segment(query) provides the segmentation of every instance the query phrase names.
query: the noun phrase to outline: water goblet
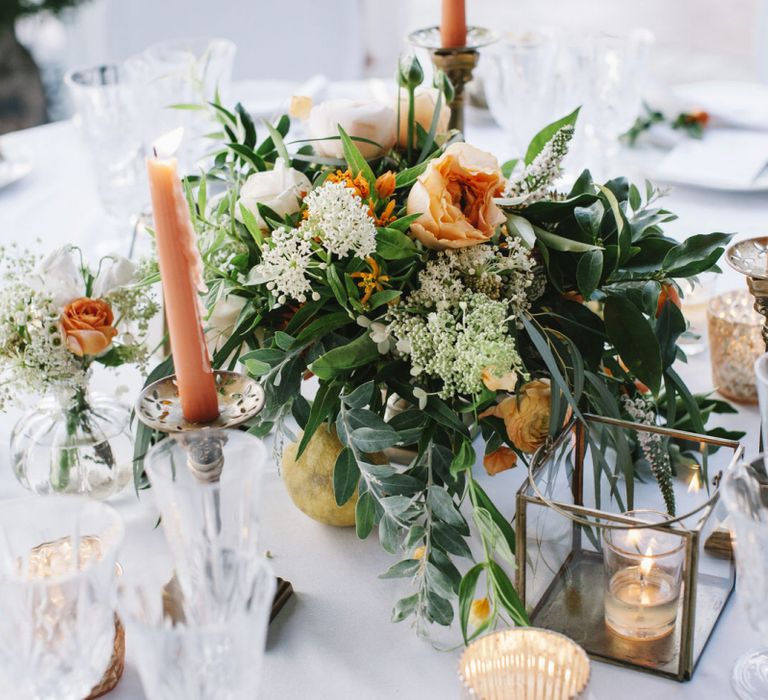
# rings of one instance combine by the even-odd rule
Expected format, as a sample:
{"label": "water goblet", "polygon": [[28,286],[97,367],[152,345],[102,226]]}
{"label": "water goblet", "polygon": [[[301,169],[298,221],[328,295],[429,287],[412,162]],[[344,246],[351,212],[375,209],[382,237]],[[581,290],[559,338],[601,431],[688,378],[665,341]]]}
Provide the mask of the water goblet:
{"label": "water goblet", "polygon": [[49,496],[6,501],[0,510],[0,686],[4,696],[16,700],[82,700],[101,679],[110,661],[115,633],[115,608],[116,554],[123,537],[124,527],[116,511],[105,504],[73,496]]}

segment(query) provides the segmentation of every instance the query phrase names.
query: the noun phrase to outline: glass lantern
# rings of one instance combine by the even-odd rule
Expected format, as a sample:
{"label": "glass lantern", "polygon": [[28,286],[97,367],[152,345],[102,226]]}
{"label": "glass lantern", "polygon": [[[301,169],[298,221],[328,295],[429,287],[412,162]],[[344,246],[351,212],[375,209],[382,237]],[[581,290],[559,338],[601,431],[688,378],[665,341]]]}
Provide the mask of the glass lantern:
{"label": "glass lantern", "polygon": [[[736,441],[590,415],[586,415],[586,425],[576,419],[532,457],[529,477],[517,493],[516,537],[519,566],[516,575],[517,588],[529,613],[532,625],[562,633],[580,644],[594,658],[680,680],[689,679],[732,591],[735,579],[728,532],[721,525],[725,517],[717,488],[723,471],[740,459],[744,448]],[[665,499],[645,456],[654,452],[645,448],[654,444],[663,448],[654,453],[666,455],[670,446],[680,458]],[[668,513],[674,500],[674,515]]]}

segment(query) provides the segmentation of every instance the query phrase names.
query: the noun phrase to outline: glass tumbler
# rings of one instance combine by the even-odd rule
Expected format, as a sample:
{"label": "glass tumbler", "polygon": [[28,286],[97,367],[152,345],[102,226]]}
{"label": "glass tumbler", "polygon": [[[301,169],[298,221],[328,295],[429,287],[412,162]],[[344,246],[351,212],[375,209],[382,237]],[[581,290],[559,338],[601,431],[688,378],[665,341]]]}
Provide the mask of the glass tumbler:
{"label": "glass tumbler", "polygon": [[266,449],[260,439],[239,430],[203,429],[179,434],[157,444],[147,455],[145,464],[157,505],[162,517],[162,524],[189,613],[199,622],[215,617],[219,606],[229,606],[228,577],[233,558],[245,553],[254,558],[259,558],[258,539],[262,477],[268,460]]}
{"label": "glass tumbler", "polygon": [[6,501],[0,509],[0,688],[4,697],[20,700],[83,700],[100,680],[110,662],[115,632],[116,553],[123,539],[124,526],[116,510],[104,504],[73,496],[52,496]]}
{"label": "glass tumbler", "polygon": [[232,597],[229,609],[203,623],[195,622],[196,612],[189,609],[187,599],[174,602],[175,619],[171,619],[159,589],[121,588],[119,609],[126,626],[128,637],[135,645],[139,672],[148,700],[256,700],[261,679],[266,633],[276,583],[274,575],[265,560],[245,553],[239,553],[230,560],[230,587],[240,592]]}
{"label": "glass tumbler", "polygon": [[[76,111],[75,122],[90,152],[97,187],[102,204],[109,217],[127,223],[139,215],[148,202],[144,158],[144,146],[138,126],[139,113],[135,90],[123,68],[117,65],[100,65],[69,71],[64,78]],[[124,249],[129,249],[127,240]]]}
{"label": "glass tumbler", "polygon": [[[765,604],[765,593],[768,588],[768,479],[762,459],[758,458],[750,464],[743,463],[726,472],[721,488],[721,495],[729,514],[729,522],[734,543],[737,571],[737,586],[738,596],[753,626],[768,643],[768,609]],[[738,697],[744,700],[763,700],[768,697],[768,645],[761,649],[747,653],[738,660],[732,672],[732,686]]]}

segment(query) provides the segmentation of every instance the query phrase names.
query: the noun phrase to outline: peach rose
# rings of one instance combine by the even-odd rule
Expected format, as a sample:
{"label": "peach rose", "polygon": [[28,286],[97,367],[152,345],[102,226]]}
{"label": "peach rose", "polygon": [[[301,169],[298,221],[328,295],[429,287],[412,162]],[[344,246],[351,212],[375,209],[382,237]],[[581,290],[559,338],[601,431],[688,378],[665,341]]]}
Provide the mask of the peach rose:
{"label": "peach rose", "polygon": [[98,355],[109,348],[113,338],[117,335],[117,331],[113,326],[113,315],[110,305],[102,299],[96,299],[81,297],[70,302],[64,309],[61,321],[62,328],[68,348],[71,352],[80,357],[87,355]]}
{"label": "peach rose", "polygon": [[507,398],[499,404],[483,413],[481,417],[490,415],[503,418],[510,441],[520,450],[526,453],[531,453],[544,443],[548,435],[551,397],[551,387],[548,379],[541,379],[532,381],[524,385],[517,396]]}
{"label": "peach rose", "polygon": [[465,143],[454,143],[449,146],[441,156],[429,162],[425,170],[412,187],[407,200],[407,214],[422,214],[410,227],[411,235],[419,240],[428,248],[434,249],[459,248],[474,245],[486,241],[494,234],[496,227],[505,221],[504,214],[492,200],[504,190],[504,180],[496,158],[492,155]]}
{"label": "peach rose", "polygon": [[518,455],[509,447],[503,446],[498,449],[484,455],[483,460],[483,464],[486,471],[489,475],[494,475],[510,469],[516,466]]}
{"label": "peach rose", "polygon": [[[432,88],[418,88],[414,96],[414,114],[415,122],[421,126],[425,132],[429,133],[437,104],[438,89]],[[409,100],[407,91],[401,91],[396,108],[399,112],[399,129],[397,143],[402,148],[407,148],[408,114]],[[447,133],[451,112],[443,99],[436,130],[436,136],[443,136]]]}
{"label": "peach rose", "polygon": [[517,382],[517,374],[513,371],[509,371],[499,376],[490,368],[483,368],[481,375],[482,380],[487,389],[494,391],[508,391],[510,392],[514,390]]}

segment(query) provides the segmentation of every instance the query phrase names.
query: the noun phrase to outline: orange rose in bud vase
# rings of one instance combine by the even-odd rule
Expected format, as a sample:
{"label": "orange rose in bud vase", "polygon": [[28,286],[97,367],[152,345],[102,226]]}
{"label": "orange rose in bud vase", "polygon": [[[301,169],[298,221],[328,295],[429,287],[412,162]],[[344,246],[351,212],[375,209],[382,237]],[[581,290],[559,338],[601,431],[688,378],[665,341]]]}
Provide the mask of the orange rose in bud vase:
{"label": "orange rose in bud vase", "polygon": [[71,302],[65,307],[62,315],[61,324],[67,346],[72,353],[80,357],[87,355],[98,355],[105,351],[111,346],[113,338],[117,335],[117,331],[113,326],[114,319],[112,310],[109,304],[103,300],[81,297]]}
{"label": "orange rose in bud vase", "polygon": [[493,200],[503,192],[504,180],[496,158],[492,155],[465,143],[454,143],[449,146],[441,156],[430,161],[411,189],[407,202],[407,214],[422,214],[411,226],[411,235],[419,240],[425,247],[433,249],[460,248],[483,243],[492,237],[497,227],[505,221],[505,216]]}

